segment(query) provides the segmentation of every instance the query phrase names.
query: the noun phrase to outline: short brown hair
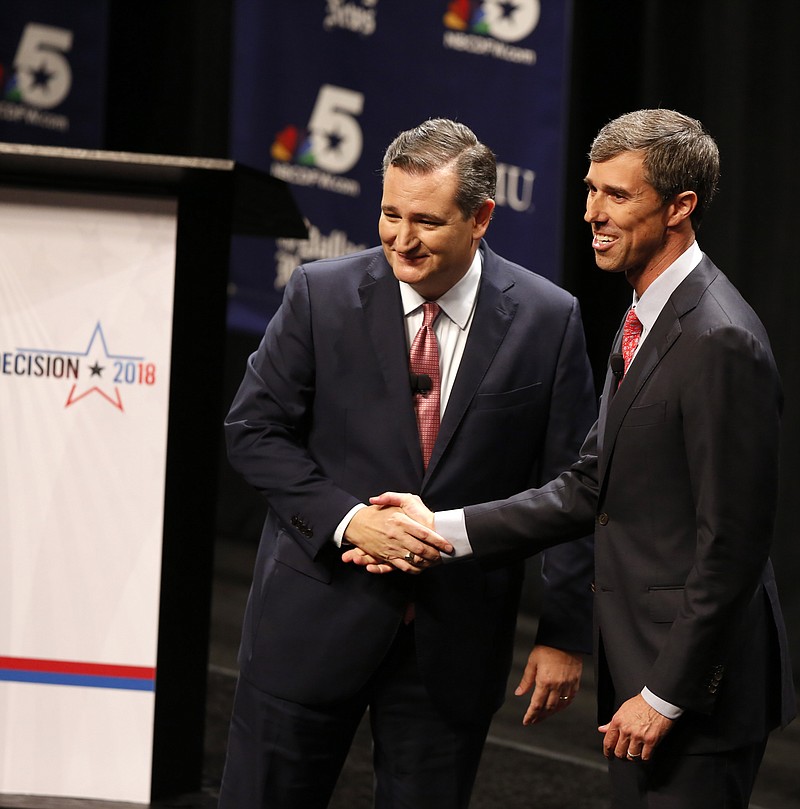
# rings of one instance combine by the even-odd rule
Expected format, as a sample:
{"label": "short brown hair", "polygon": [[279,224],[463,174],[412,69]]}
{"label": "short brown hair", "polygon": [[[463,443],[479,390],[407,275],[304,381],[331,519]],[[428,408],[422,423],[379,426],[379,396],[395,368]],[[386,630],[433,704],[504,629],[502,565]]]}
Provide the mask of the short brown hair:
{"label": "short brown hair", "polygon": [[400,133],[387,148],[383,160],[382,172],[384,176],[391,165],[410,173],[425,174],[440,170],[452,165],[458,176],[458,188],[455,201],[465,218],[474,215],[486,200],[494,198],[497,178],[496,159],[492,151],[478,140],[474,133],[467,126],[449,119],[438,118],[428,120],[414,128]]}
{"label": "short brown hair", "polygon": [[604,126],[593,141],[588,155],[591,162],[603,162],[627,151],[640,151],[644,153],[643,165],[646,180],[666,202],[682,191],[696,192],[698,202],[690,218],[695,232],[717,189],[720,169],[719,152],[715,141],[700,122],[676,111],[664,109],[645,109],[621,115]]}

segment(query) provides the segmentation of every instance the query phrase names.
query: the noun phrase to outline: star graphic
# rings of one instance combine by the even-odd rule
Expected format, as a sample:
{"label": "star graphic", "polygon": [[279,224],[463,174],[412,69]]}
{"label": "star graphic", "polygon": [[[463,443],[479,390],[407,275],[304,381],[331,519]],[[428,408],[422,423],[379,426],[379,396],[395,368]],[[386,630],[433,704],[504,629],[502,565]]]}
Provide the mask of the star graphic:
{"label": "star graphic", "polygon": [[[81,392],[77,392],[78,384],[73,384],[64,407],[68,407],[93,393],[97,393],[112,405],[124,413],[124,409],[119,388],[115,386],[112,394],[95,385]],[[87,357],[91,354],[95,341],[99,341],[105,359],[112,360],[140,361],[144,357],[111,354],[108,349],[101,323],[98,321],[93,331],[85,352],[74,352],[78,355]],[[100,376],[103,369],[96,359],[94,366],[89,366],[91,377]]]}
{"label": "star graphic", "polygon": [[328,141],[327,146],[328,151],[338,152],[344,139],[338,132],[334,131],[324,133]]}
{"label": "star graphic", "polygon": [[97,393],[113,406],[124,413],[124,409],[118,386],[114,388],[113,396],[96,386],[93,386],[86,390],[76,395],[77,384],[73,384],[64,407],[69,407],[92,393]]}
{"label": "star graphic", "polygon": [[499,4],[502,11],[502,19],[512,19],[514,15],[518,10],[519,4],[515,2],[510,2],[502,2]]}
{"label": "star graphic", "polygon": [[56,75],[52,72],[47,70],[45,63],[43,62],[38,68],[32,69],[29,71],[33,81],[33,87],[40,87],[45,90],[49,89],[50,80]]}
{"label": "star graphic", "polygon": [[[114,354],[109,352],[101,323],[99,320],[93,330],[85,351],[61,351],[49,349],[31,348],[20,348],[19,351],[43,354],[80,357],[88,358],[94,354],[93,349],[95,342],[99,342],[102,351],[99,355],[110,361],[134,362],[143,361],[144,357],[138,356]],[[79,391],[77,383],[72,386],[64,407],[68,407],[93,393],[97,393],[114,407],[124,413],[124,409],[119,388],[114,386],[112,392],[108,392],[95,385],[89,387],[85,390]],[[99,360],[95,359],[93,366],[88,366],[90,373],[90,377],[98,376],[102,377],[103,366],[99,365]]]}

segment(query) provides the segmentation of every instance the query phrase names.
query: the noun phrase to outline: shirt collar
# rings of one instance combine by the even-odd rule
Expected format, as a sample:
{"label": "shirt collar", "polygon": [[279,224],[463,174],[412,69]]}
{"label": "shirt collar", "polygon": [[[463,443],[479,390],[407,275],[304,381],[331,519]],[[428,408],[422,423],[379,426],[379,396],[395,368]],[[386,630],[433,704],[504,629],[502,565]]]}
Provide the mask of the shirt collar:
{"label": "shirt collar", "polygon": [[650,284],[640,299],[634,291],[633,302],[638,319],[642,323],[644,331],[649,331],[652,327],[671,295],[683,281],[702,260],[703,254],[695,240],[669,267]]}
{"label": "shirt collar", "polygon": [[[482,271],[482,256],[481,251],[477,250],[467,273],[449,290],[436,301],[450,320],[457,324],[462,329],[466,328],[475,303]],[[399,282],[400,291],[402,300],[404,316],[408,316],[422,306],[427,301],[406,282]]]}

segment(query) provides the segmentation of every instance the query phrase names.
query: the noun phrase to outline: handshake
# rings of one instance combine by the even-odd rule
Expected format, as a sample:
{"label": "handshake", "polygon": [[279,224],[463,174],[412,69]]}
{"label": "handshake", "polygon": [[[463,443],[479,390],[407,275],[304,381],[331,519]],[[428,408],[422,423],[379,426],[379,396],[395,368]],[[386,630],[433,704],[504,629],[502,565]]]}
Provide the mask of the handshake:
{"label": "handshake", "polygon": [[454,550],[452,545],[434,531],[434,513],[428,509],[417,495],[387,492],[379,496],[370,498],[370,506],[356,512],[348,525],[344,535],[345,540],[353,546],[342,554],[343,561],[365,567],[369,573],[382,574],[397,570],[414,575],[442,562],[442,553],[451,554]]}

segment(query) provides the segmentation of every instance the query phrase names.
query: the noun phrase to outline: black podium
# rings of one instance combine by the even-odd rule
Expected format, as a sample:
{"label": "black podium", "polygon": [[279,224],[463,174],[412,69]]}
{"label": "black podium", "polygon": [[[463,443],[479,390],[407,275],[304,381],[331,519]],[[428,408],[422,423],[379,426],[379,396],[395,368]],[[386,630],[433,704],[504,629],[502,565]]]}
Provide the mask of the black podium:
{"label": "black podium", "polygon": [[[0,499],[0,534],[10,560],[0,581],[0,705],[0,748],[19,750],[20,760],[0,767],[0,793],[76,797],[144,803],[173,794],[197,791],[201,786],[208,637],[214,536],[230,237],[234,233],[305,238],[306,228],[285,183],[231,161],[0,144],[0,399],[5,427],[0,428],[9,483]],[[143,756],[132,727],[151,733],[150,767],[131,764]]]}

